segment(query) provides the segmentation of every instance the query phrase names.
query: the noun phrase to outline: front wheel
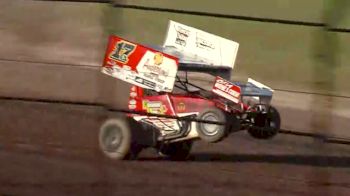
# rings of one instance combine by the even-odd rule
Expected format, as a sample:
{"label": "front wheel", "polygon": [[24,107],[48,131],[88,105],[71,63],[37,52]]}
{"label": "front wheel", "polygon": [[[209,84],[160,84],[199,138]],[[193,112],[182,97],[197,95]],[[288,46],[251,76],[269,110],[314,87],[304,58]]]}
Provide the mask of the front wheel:
{"label": "front wheel", "polygon": [[253,119],[253,127],[248,128],[248,132],[253,138],[260,139],[269,139],[275,136],[278,132],[280,128],[281,120],[280,115],[277,109],[271,106],[270,106],[267,113],[266,114],[258,113]]}

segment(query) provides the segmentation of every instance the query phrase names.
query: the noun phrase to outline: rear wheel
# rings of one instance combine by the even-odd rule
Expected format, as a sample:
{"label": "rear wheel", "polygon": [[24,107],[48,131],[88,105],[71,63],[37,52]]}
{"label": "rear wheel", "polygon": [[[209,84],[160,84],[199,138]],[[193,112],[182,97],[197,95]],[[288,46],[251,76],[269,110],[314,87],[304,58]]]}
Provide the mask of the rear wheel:
{"label": "rear wheel", "polygon": [[[198,122],[197,125],[197,129],[199,137],[203,140],[207,142],[213,143],[217,142],[221,140],[226,136],[227,132],[227,126],[225,125],[213,124]],[[222,110],[212,107],[199,112],[198,119],[202,120],[227,123],[226,122],[226,116]]]}
{"label": "rear wheel", "polygon": [[269,139],[275,136],[278,132],[280,128],[281,120],[280,115],[277,109],[271,106],[270,105],[268,112],[265,114],[260,113],[256,115],[253,119],[253,126],[255,126],[248,129],[248,133],[253,137],[257,139]]}
{"label": "rear wheel", "polygon": [[124,119],[109,119],[104,122],[100,128],[99,135],[99,145],[103,153],[108,157],[115,160],[121,160],[126,158],[130,156],[131,149],[132,139],[130,128],[127,123]]}

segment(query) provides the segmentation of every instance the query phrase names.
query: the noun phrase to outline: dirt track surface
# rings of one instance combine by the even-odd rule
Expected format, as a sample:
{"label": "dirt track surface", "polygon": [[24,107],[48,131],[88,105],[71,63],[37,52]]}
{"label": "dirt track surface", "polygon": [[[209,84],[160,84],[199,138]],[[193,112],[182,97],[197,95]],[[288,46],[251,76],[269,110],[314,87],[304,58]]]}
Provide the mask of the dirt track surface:
{"label": "dirt track surface", "polygon": [[348,195],[350,191],[350,147],[346,146],[326,144],[320,144],[308,138],[281,135],[270,141],[260,141],[252,139],[244,132],[232,135],[221,143],[214,144],[196,143],[194,147],[191,159],[187,162],[171,162],[157,158],[152,150],[146,150],[140,156],[140,160],[128,162],[115,162],[104,159],[97,147],[97,132],[99,125],[105,118],[105,114],[102,108],[52,104],[42,104],[13,101],[1,101],[0,109],[0,195],[14,196],[21,195],[149,195],[325,195]]}

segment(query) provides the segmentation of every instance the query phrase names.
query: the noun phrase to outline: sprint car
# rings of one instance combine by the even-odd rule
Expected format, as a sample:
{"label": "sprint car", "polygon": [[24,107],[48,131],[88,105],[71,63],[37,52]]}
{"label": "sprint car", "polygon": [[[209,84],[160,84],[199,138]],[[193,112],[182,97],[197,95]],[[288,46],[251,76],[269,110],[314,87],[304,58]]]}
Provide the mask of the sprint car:
{"label": "sprint car", "polygon": [[[107,157],[118,160],[125,159],[135,159],[142,149],[151,147],[157,150],[159,154],[174,160],[185,160],[189,155],[194,141],[201,140],[211,143],[215,143],[223,140],[230,134],[238,131],[245,130],[253,137],[259,139],[268,139],[273,137],[278,133],[281,122],[278,110],[270,104],[274,90],[250,78],[246,83],[230,80],[237,53],[239,44],[235,42],[171,20],[168,27],[168,34],[163,46],[145,46],[119,37],[114,35],[110,36],[101,72],[122,81],[130,84],[130,88],[127,114],[123,117],[109,118],[101,125],[99,133],[99,143],[102,151]],[[188,74],[193,72],[205,73],[213,78],[211,87],[207,85],[201,86],[190,81]],[[209,77],[204,77],[207,83]]]}

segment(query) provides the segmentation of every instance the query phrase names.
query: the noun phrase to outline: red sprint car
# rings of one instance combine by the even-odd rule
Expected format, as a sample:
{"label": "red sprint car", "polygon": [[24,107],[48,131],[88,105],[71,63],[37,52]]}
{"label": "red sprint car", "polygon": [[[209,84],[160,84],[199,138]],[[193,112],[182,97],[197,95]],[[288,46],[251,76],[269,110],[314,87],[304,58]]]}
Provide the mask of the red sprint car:
{"label": "red sprint car", "polygon": [[[170,21],[167,38],[163,46],[146,46],[132,42],[117,36],[110,36],[102,70],[103,73],[132,85],[129,92],[128,112],[124,117],[112,118],[106,120],[100,128],[99,141],[102,151],[110,158],[120,160],[120,159],[135,158],[142,149],[151,147],[156,149],[162,155],[174,160],[183,160],[187,158],[190,152],[193,142],[199,139],[208,142],[213,143],[221,141],[231,133],[246,129],[252,137],[260,139],[269,139],[277,134],[281,123],[279,112],[270,104],[273,93],[272,89],[254,80],[249,78],[247,83],[230,81],[232,71],[238,47],[237,43],[199,30],[176,22]],[[187,73],[195,73],[206,74],[202,81],[191,82]],[[219,59],[215,50],[221,51]]]}

